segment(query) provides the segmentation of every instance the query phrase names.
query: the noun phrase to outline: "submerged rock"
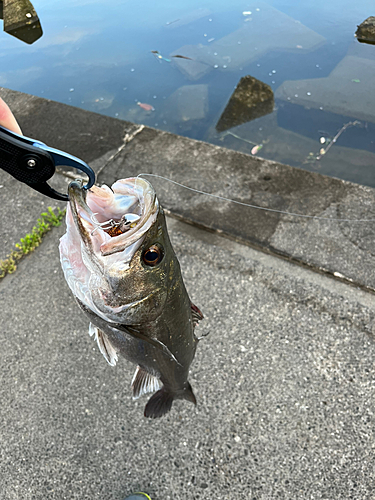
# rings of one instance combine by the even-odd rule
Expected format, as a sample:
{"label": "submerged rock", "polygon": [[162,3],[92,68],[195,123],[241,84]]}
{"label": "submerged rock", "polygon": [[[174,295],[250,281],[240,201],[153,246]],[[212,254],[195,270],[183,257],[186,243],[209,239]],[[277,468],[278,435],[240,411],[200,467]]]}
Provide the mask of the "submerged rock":
{"label": "submerged rock", "polygon": [[176,90],[168,99],[166,106],[169,121],[176,122],[186,122],[196,120],[201,120],[206,117],[208,110],[208,89],[207,85],[199,84],[201,85],[189,85],[183,86]]}
{"label": "submerged rock", "polygon": [[359,25],[355,35],[360,42],[367,43],[375,44],[375,16],[370,16],[364,21]]}
{"label": "submerged rock", "polygon": [[229,100],[226,107],[223,112],[216,125],[216,130],[221,132],[273,112],[274,102],[274,95],[270,86],[249,75],[241,79]]}
{"label": "submerged rock", "polygon": [[246,16],[238,29],[211,43],[207,40],[206,44],[186,45],[175,50],[171,55],[180,54],[190,57],[192,60],[174,59],[173,63],[189,80],[196,81],[212,71],[238,71],[271,51],[308,52],[316,49],[325,42],[325,38],[291,17],[283,13],[271,6],[261,2],[247,4],[252,16]]}

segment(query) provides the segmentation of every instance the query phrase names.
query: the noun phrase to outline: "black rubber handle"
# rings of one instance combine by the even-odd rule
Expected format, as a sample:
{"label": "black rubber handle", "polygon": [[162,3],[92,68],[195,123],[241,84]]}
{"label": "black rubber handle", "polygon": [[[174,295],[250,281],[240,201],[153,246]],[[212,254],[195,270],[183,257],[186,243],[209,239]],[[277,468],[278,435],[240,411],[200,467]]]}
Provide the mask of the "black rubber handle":
{"label": "black rubber handle", "polygon": [[0,167],[18,180],[27,184],[31,187],[38,184],[43,183],[52,177],[55,172],[55,166],[52,158],[50,154],[38,147],[34,146],[26,141],[16,137],[3,128],[0,128]]}

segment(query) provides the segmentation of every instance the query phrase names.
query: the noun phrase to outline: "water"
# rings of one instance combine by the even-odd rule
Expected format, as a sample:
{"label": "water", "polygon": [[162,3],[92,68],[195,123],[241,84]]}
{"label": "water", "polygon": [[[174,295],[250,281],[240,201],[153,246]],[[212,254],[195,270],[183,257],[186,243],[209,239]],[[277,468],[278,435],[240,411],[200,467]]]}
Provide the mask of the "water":
{"label": "water", "polygon": [[[354,37],[356,26],[373,13],[371,1],[345,2],[320,0],[308,3],[295,0],[273,0],[268,2],[222,1],[161,1],[157,3],[146,0],[138,4],[121,0],[96,1],[82,0],[35,0],[33,4],[40,18],[44,33],[41,39],[29,46],[5,33],[0,33],[0,85],[107,115],[138,123],[249,153],[258,145],[258,156],[375,187],[375,93],[370,81],[375,75],[375,46],[358,43]],[[270,86],[275,94],[274,112],[218,133],[215,127],[240,79],[249,74]],[[347,128],[328,149],[330,142],[344,125],[356,120],[361,123]],[[145,110],[137,103],[150,104],[154,110]],[[191,59],[172,58],[171,54],[187,56]]]}

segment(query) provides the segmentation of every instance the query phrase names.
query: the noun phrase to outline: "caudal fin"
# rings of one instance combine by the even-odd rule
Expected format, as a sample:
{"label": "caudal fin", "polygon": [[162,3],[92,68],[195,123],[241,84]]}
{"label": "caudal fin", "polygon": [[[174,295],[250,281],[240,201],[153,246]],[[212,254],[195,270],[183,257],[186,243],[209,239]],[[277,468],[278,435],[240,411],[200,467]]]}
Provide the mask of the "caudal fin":
{"label": "caudal fin", "polygon": [[193,403],[196,405],[196,399],[192,390],[191,386],[188,382],[186,388],[182,391],[178,393],[171,393],[164,387],[157,392],[151,397],[146,406],[144,412],[144,416],[148,418],[159,418],[169,412],[171,408],[174,399],[184,399]]}

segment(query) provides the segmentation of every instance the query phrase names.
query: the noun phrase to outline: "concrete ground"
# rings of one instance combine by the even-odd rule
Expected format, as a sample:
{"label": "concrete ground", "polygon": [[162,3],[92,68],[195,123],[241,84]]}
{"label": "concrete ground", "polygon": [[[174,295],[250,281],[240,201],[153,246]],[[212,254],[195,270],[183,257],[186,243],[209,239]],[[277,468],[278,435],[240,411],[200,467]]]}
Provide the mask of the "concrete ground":
{"label": "concrete ground", "polygon": [[[374,338],[375,318],[373,256],[373,223],[355,224],[299,219],[247,209],[206,199],[150,178],[169,213],[168,227],[190,296],[206,315],[197,332],[210,334],[201,341],[189,376],[198,401],[197,407],[179,400],[165,418],[151,422],[142,416],[147,397],[134,402],[129,387],[134,368],[121,359],[114,369],[107,364],[88,334],[88,322],[78,309],[63,278],[58,255],[58,239],[64,232],[63,226],[48,233],[42,245],[20,263],[16,272],[0,280],[1,359],[0,499],[54,499],[121,500],[132,491],[147,491],[153,500],[228,499],[373,499],[375,424]],[[374,190],[187,139],[92,114],[63,105],[0,89],[0,94],[15,110],[25,133],[80,156],[99,171],[99,182],[107,182],[143,171],[158,173],[201,189],[263,206],[313,215],[372,219]],[[0,197],[3,216],[0,221],[1,234],[7,234],[7,249],[28,231],[49,201],[37,193],[30,204],[31,191],[24,185],[15,190],[13,180],[0,170]],[[50,126],[52,116],[60,118],[54,133]],[[61,189],[68,182],[60,177]]]}

